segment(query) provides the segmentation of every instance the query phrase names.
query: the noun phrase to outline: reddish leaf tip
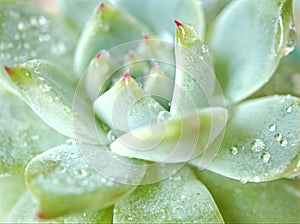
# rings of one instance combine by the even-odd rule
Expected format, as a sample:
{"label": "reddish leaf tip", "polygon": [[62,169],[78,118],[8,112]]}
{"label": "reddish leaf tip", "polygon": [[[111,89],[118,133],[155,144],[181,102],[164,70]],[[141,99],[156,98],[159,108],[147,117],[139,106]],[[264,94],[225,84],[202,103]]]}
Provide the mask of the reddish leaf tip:
{"label": "reddish leaf tip", "polygon": [[145,40],[149,40],[149,36],[147,34],[143,33],[143,39]]}
{"label": "reddish leaf tip", "polygon": [[125,73],[123,75],[123,79],[128,80],[130,76],[130,73],[128,69],[126,72],[125,70]]}
{"label": "reddish leaf tip", "polygon": [[179,30],[182,26],[182,23],[179,21],[175,19],[173,19],[173,20]]}
{"label": "reddish leaf tip", "polygon": [[158,64],[156,60],[152,60],[152,63],[153,69],[158,69]]}
{"label": "reddish leaf tip", "polygon": [[46,217],[44,213],[40,212],[37,214],[37,218],[43,220],[41,219],[46,219]]}
{"label": "reddish leaf tip", "polygon": [[105,5],[103,2],[100,2],[99,5],[99,9],[103,9]]}
{"label": "reddish leaf tip", "polygon": [[4,68],[9,75],[10,75],[11,72],[11,68],[7,67],[9,66],[4,66]]}
{"label": "reddish leaf tip", "polygon": [[100,51],[97,55],[96,58],[99,59],[102,57],[105,52],[105,50]]}

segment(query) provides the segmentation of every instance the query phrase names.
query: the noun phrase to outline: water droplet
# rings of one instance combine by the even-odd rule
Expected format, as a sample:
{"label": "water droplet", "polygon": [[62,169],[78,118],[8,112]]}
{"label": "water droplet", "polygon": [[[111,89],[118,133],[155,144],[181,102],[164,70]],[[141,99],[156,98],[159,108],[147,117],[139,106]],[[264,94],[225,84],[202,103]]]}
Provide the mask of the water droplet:
{"label": "water droplet", "polygon": [[294,26],[292,26],[289,31],[289,34],[287,42],[284,49],[284,55],[287,55],[294,50],[296,44],[297,38],[297,36],[296,31]]}
{"label": "water droplet", "polygon": [[42,92],[49,92],[52,88],[46,84],[44,83],[42,84],[40,84],[39,88],[40,88]]}
{"label": "water droplet", "polygon": [[60,96],[57,96],[53,99],[56,101],[60,100]]}
{"label": "water droplet", "polygon": [[104,177],[101,178],[101,183],[106,183],[107,181],[108,180]]}
{"label": "water droplet", "polygon": [[284,147],[288,145],[288,141],[284,139],[280,141],[280,145]]}
{"label": "water droplet", "polygon": [[23,30],[25,26],[24,23],[20,22],[17,24],[17,26],[18,30],[22,31]]}
{"label": "water droplet", "polygon": [[127,219],[130,223],[131,221],[132,223],[133,219],[132,217],[128,217]]}
{"label": "water droplet", "polygon": [[270,124],[272,125],[269,125],[268,129],[270,132],[274,132],[276,129],[276,125],[274,124]]}
{"label": "water droplet", "polygon": [[261,177],[255,176],[253,179],[253,180],[255,183],[259,183],[261,181],[260,178]]}
{"label": "water droplet", "polygon": [[209,52],[209,47],[207,45],[203,45],[202,48],[202,52],[205,54]]}
{"label": "water droplet", "polygon": [[240,183],[245,184],[249,181],[245,178],[241,178],[240,181]]}
{"label": "water droplet", "polygon": [[238,153],[238,148],[234,146],[230,148],[230,153],[234,155],[237,155]]}
{"label": "water droplet", "polygon": [[52,96],[48,96],[48,101],[50,104],[54,102],[54,100]]}
{"label": "water droplet", "polygon": [[34,141],[40,140],[38,139],[40,138],[39,135],[34,135],[30,138]]}
{"label": "water droplet", "polygon": [[266,163],[270,160],[271,156],[271,154],[267,152],[266,153],[262,153],[261,157],[262,161]]}
{"label": "water droplet", "polygon": [[169,112],[165,111],[160,111],[158,115],[157,120],[158,123],[166,121],[171,119],[171,114]]}
{"label": "water droplet", "polygon": [[140,83],[138,82],[137,84],[139,88],[142,88],[143,87],[142,83]]}
{"label": "water droplet", "polygon": [[74,139],[68,139],[64,142],[68,145],[76,145],[76,140]]}
{"label": "water droplet", "polygon": [[38,20],[38,22],[41,26],[45,26],[47,24],[47,20],[44,16],[40,16]]}
{"label": "water droplet", "polygon": [[83,217],[86,217],[88,215],[85,213],[83,213]]}
{"label": "water droplet", "polygon": [[291,105],[289,106],[284,110],[288,113],[291,113],[293,109],[292,105]]}
{"label": "water droplet", "polygon": [[38,40],[41,42],[48,42],[51,38],[52,37],[48,34],[41,34],[38,36]]}
{"label": "water droplet", "polygon": [[186,199],[184,198],[186,197],[183,193],[180,198],[182,199]]}
{"label": "water droplet", "polygon": [[111,142],[115,141],[117,138],[118,137],[115,131],[114,130],[110,130],[109,132],[108,130],[107,137],[110,142]]}
{"label": "water droplet", "polygon": [[282,134],[275,134],[274,137],[275,140],[279,142],[282,140]]}
{"label": "water droplet", "polygon": [[86,177],[88,174],[88,173],[85,169],[82,169],[78,170],[78,175],[82,177]]}
{"label": "water droplet", "polygon": [[32,17],[30,19],[30,24],[34,26],[36,26],[38,24],[38,20],[36,18]]}
{"label": "water droplet", "polygon": [[266,148],[266,144],[261,140],[259,139],[255,139],[255,140],[252,144],[252,150],[256,152],[258,152],[264,150]]}
{"label": "water droplet", "polygon": [[63,55],[66,51],[67,50],[66,46],[63,42],[59,42],[53,45],[52,46],[51,51],[52,49],[52,53],[58,56],[59,56]]}

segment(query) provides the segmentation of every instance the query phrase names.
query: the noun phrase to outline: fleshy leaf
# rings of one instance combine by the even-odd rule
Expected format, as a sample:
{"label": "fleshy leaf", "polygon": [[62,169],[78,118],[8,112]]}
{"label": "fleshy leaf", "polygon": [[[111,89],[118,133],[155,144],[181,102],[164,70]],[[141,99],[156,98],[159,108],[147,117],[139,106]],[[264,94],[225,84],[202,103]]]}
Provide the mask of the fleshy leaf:
{"label": "fleshy leaf", "polygon": [[17,174],[19,175],[9,176],[4,176],[0,177],[0,193],[1,197],[0,204],[0,222],[4,221],[9,211],[14,205],[18,199],[22,194],[26,187],[25,185],[24,178],[23,174]]}
{"label": "fleshy leaf", "polygon": [[67,20],[68,21],[80,32],[84,27],[86,23],[86,22],[90,17],[92,13],[94,8],[99,4],[99,0],[56,0],[56,3],[60,13],[64,15]]}
{"label": "fleshy leaf", "polygon": [[[74,35],[63,22],[58,20],[49,14],[37,4],[31,3],[28,1],[21,1],[1,0],[0,17],[0,37],[1,41],[0,46],[0,57],[1,65],[14,66],[34,58],[38,58],[51,60],[56,63],[72,69],[73,55],[76,43],[76,39]],[[0,70],[0,82],[5,86],[12,89],[6,77],[4,70]]]}
{"label": "fleshy leaf", "polygon": [[165,111],[165,109],[149,95],[148,96],[145,92],[132,77],[131,78],[127,70],[121,78],[118,83],[113,86],[112,88],[103,94],[95,101],[94,106],[95,112],[101,120],[102,120],[111,128],[117,130],[124,131],[128,131],[136,128],[143,125],[148,125],[151,121],[156,119],[158,115],[161,111]]}
{"label": "fleshy leaf", "polygon": [[115,204],[113,221],[116,223],[203,223],[223,223],[222,217],[213,198],[205,187],[195,176],[191,170],[184,167],[182,171],[159,183],[155,183],[150,185],[144,185],[140,186],[129,196],[121,200]]}
{"label": "fleshy leaf", "polygon": [[122,156],[147,160],[156,162],[169,163],[176,163],[185,162],[201,153],[220,133],[224,127],[227,119],[227,113],[225,109],[221,108],[208,108],[197,111],[197,113],[182,117],[172,118],[168,112],[164,112],[158,116],[158,123],[154,123],[151,125],[138,128],[121,136],[111,144],[110,148],[114,152]]}
{"label": "fleshy leaf", "polygon": [[243,182],[257,182],[277,179],[283,177],[292,177],[300,174],[300,169],[300,105],[300,99],[288,96],[271,96],[248,101],[242,103],[233,109],[232,116],[227,125],[223,142],[218,152],[216,157],[210,165],[208,169],[228,177],[239,179]]}
{"label": "fleshy leaf", "polygon": [[255,98],[263,96],[271,95],[276,94],[288,95],[289,94],[298,97],[300,97],[300,67],[299,62],[296,62],[291,60],[290,61],[288,57],[283,59],[279,65],[279,66],[274,75],[269,82],[253,95],[252,94],[251,98]]}
{"label": "fleshy leaf", "polygon": [[5,221],[7,222],[22,223],[27,222],[34,223],[38,222],[39,223],[54,223],[52,224],[59,223],[112,223],[112,212],[113,208],[111,207],[104,210],[100,210],[83,212],[77,214],[71,215],[62,216],[54,219],[44,220],[38,217],[38,203],[32,198],[31,194],[27,190],[20,198],[13,208],[9,213]]}
{"label": "fleshy leaf", "polygon": [[7,93],[0,93],[0,143],[1,147],[0,154],[0,174],[10,174],[23,173],[25,167],[32,158],[40,153],[65,141],[65,137],[57,133],[39,119],[25,103],[17,97]]}
{"label": "fleshy leaf", "polygon": [[159,0],[161,1],[153,0],[146,0],[142,1],[138,0],[114,0],[111,2],[115,3],[115,7],[122,11],[129,13],[133,15],[141,21],[150,27],[153,32],[158,35],[162,40],[167,41],[173,41],[173,37],[175,36],[174,27],[172,23],[172,19],[175,18],[189,23],[194,25],[197,31],[201,37],[204,37],[205,25],[205,20],[200,2],[196,0],[192,0],[188,1],[184,0]]}
{"label": "fleshy leaf", "polygon": [[212,35],[210,45],[212,49],[217,77],[224,91],[224,95],[234,102],[240,101],[250,95],[257,90],[269,80],[274,72],[281,58],[291,50],[293,44],[291,38],[296,34],[292,22],[292,0],[286,0],[263,1],[257,0],[246,0],[244,1],[232,1],[218,17]]}
{"label": "fleshy leaf", "polygon": [[125,195],[131,192],[136,186],[121,184],[114,182],[103,176],[87,164],[80,152],[77,145],[60,145],[38,156],[31,161],[26,169],[26,178],[29,188],[32,193],[38,200],[40,208],[40,216],[44,218],[52,218],[69,213],[82,211],[87,209],[100,208],[105,208],[111,205]]}
{"label": "fleshy leaf", "polygon": [[202,0],[202,5],[205,17],[206,25],[206,27],[205,40],[210,39],[212,28],[213,28],[215,24],[215,20],[220,12],[233,0]]}
{"label": "fleshy leaf", "polygon": [[176,54],[176,73],[174,90],[171,108],[171,113],[175,113],[179,110],[184,111],[190,111],[192,107],[200,108],[211,104],[212,97],[215,91],[216,81],[210,56],[208,47],[201,42],[195,28],[191,25],[174,20],[177,26],[176,35],[175,56]]}
{"label": "fleshy leaf", "polygon": [[149,74],[144,77],[144,81],[143,88],[147,94],[150,94],[155,100],[161,104],[164,108],[169,109],[170,106],[169,103],[171,101],[173,92],[174,84],[174,80],[169,78],[155,61],[152,69]]}
{"label": "fleshy leaf", "polygon": [[27,103],[36,113],[40,117],[48,124],[62,134],[73,138],[73,116],[72,107],[76,84],[75,77],[71,77],[67,72],[48,61],[42,60],[30,60],[16,67],[7,70],[9,76],[16,86],[19,92]]}
{"label": "fleshy leaf", "polygon": [[99,94],[101,94],[106,91],[111,83],[107,81],[111,78],[110,77],[112,71],[113,61],[110,57],[106,55],[105,51],[100,51],[97,55],[91,62],[84,77],[85,81],[85,90],[90,100],[93,101],[96,99]]}
{"label": "fleshy leaf", "polygon": [[200,178],[210,191],[214,197],[215,200],[226,223],[298,223],[300,219],[299,207],[300,209],[299,190],[300,180],[287,180],[283,179],[269,182],[256,184],[257,183],[251,183],[243,184],[238,181],[223,177],[219,175],[208,172],[200,172],[199,174]]}
{"label": "fleshy leaf", "polygon": [[88,22],[84,30],[83,31],[78,43],[75,55],[75,63],[74,65],[78,75],[80,75],[88,66],[93,57],[101,50],[110,49],[124,43],[140,39],[142,33],[149,33],[146,27],[134,18],[129,15],[119,12],[114,9],[108,4],[101,3],[95,10],[94,13]]}

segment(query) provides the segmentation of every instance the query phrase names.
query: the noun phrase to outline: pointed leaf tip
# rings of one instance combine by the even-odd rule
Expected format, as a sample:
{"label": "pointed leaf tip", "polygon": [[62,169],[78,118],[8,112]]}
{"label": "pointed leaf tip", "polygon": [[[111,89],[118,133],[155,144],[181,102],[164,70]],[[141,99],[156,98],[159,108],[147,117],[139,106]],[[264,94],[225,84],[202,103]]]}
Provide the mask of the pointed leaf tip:
{"label": "pointed leaf tip", "polygon": [[11,68],[7,66],[4,66],[4,68],[9,75],[10,75],[11,71]]}
{"label": "pointed leaf tip", "polygon": [[142,36],[143,34],[143,39],[145,40],[149,40],[149,36],[147,34],[143,33]]}
{"label": "pointed leaf tip", "polygon": [[127,71],[124,73],[122,78],[125,80],[128,80],[130,76],[130,74],[129,70],[125,70]]}
{"label": "pointed leaf tip", "polygon": [[173,19],[173,20],[179,30],[182,26],[182,23],[179,21],[175,19]]}
{"label": "pointed leaf tip", "polygon": [[100,10],[104,8],[105,5],[104,2],[100,2],[99,4],[99,8]]}
{"label": "pointed leaf tip", "polygon": [[105,52],[105,50],[100,51],[97,55],[96,58],[99,59],[102,57]]}

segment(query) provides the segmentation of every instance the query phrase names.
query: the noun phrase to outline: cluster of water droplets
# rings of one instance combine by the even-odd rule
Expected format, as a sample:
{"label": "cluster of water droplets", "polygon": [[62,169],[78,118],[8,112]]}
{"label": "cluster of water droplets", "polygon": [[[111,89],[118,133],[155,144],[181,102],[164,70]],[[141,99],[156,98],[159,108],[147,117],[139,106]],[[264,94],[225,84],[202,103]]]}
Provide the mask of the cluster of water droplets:
{"label": "cluster of water droplets", "polygon": [[15,10],[11,7],[5,10],[1,10],[0,15],[1,19],[0,27],[3,32],[1,35],[0,52],[0,60],[5,64],[12,66],[37,57],[57,60],[55,57],[63,56],[67,53],[69,46],[67,39],[64,34],[65,31],[52,23],[52,18],[51,18],[45,14],[41,14],[41,11],[36,8],[27,9],[25,5],[22,10],[18,9]]}

